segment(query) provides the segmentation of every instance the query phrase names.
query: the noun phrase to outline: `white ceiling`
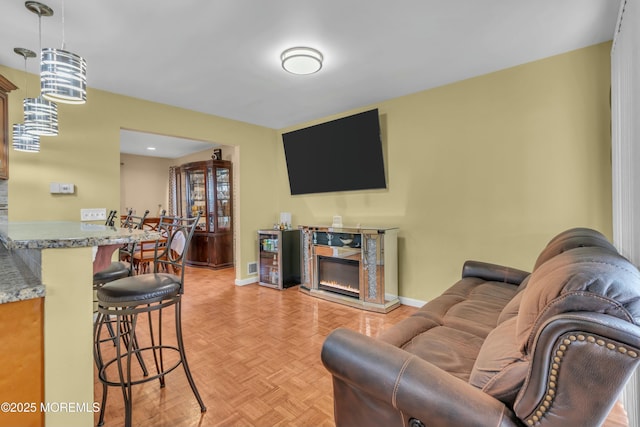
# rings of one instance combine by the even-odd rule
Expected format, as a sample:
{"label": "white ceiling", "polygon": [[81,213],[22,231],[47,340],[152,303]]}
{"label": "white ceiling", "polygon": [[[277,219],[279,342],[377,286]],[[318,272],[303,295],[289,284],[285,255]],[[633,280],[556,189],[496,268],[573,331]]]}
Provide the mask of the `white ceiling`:
{"label": "white ceiling", "polygon": [[198,152],[210,150],[213,155],[213,148],[219,146],[207,142],[148,133],[121,129],[120,132],[120,153],[152,157],[157,157],[173,159],[181,157]]}
{"label": "white ceiling", "polygon": [[[621,0],[403,0],[396,2],[385,0],[179,0],[64,0],[66,48],[84,56],[88,65],[88,83],[91,87],[278,129],[561,53],[612,39]],[[24,67],[23,59],[12,52],[14,47],[26,47],[38,52],[38,18],[24,7],[24,0],[0,0],[0,64],[19,69]],[[279,54],[287,48],[300,45],[310,46],[322,51],[326,60],[320,73],[304,76],[291,75],[281,68]],[[54,11],[54,16],[42,18],[42,47],[60,47],[62,42],[62,0],[44,0]],[[37,73],[36,60],[28,63],[29,72]]]}

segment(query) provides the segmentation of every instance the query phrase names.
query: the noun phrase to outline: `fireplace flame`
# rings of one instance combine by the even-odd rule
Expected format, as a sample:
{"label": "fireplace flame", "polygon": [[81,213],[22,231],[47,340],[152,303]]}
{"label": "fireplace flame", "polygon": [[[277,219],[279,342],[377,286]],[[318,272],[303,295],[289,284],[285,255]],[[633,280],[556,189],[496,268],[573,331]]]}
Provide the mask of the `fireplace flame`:
{"label": "fireplace flame", "polygon": [[319,284],[348,291],[352,293],[359,294],[360,292],[358,288],[356,288],[346,285],[344,285],[338,282],[334,281],[332,281],[320,280]]}

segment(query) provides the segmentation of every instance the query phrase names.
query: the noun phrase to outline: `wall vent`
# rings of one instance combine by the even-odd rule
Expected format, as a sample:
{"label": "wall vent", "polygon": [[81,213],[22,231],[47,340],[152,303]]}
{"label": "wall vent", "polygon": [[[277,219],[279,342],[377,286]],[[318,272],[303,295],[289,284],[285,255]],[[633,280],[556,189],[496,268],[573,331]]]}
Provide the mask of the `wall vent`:
{"label": "wall vent", "polygon": [[247,265],[247,273],[250,275],[254,275],[258,273],[258,269],[257,262],[249,262]]}

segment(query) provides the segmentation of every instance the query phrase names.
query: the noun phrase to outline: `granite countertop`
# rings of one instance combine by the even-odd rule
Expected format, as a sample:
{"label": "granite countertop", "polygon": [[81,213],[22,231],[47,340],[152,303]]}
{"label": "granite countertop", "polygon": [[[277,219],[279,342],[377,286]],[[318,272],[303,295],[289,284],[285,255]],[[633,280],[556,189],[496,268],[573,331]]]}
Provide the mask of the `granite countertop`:
{"label": "granite countertop", "polygon": [[9,249],[19,248],[26,249],[67,248],[101,246],[115,244],[122,244],[135,241],[157,240],[160,235],[158,231],[146,230],[138,230],[86,223],[76,222],[46,222],[12,222],[0,224],[0,241]]}
{"label": "granite countertop", "polygon": [[45,288],[38,277],[36,277],[22,261],[19,257],[14,255],[2,245],[0,245],[0,304],[36,298],[44,297],[45,293]]}
{"label": "granite countertop", "polygon": [[15,251],[61,248],[93,247],[122,244],[137,241],[157,240],[160,236],[160,232],[149,230],[135,230],[88,223],[74,222],[46,222],[12,222],[0,224],[0,291],[0,304],[45,296],[46,285],[41,283],[39,276],[30,268],[26,264]]}

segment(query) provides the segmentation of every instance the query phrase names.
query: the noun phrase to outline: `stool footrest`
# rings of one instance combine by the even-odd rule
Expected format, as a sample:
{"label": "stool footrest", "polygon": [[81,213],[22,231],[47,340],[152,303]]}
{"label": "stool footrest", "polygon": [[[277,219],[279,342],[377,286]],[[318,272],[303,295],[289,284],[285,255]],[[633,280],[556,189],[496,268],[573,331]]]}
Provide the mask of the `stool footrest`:
{"label": "stool footrest", "polygon": [[[152,376],[145,376],[142,378],[133,379],[130,383],[124,383],[134,385],[141,384],[161,378],[168,374],[182,364],[181,358],[170,367]],[[107,368],[113,364],[118,362],[118,357],[114,357],[106,362],[103,367],[99,370],[98,375],[100,381],[108,386],[114,386],[121,387],[122,383],[119,381],[112,381],[107,378]],[[179,354],[180,350],[174,346],[158,346],[150,346],[134,350],[129,357],[135,357],[135,354],[142,354],[146,351],[164,351],[169,350],[177,352]],[[122,360],[123,366],[126,366],[127,360]],[[121,358],[126,359],[128,355],[124,354]],[[127,375],[125,370],[125,372],[125,378]]]}

